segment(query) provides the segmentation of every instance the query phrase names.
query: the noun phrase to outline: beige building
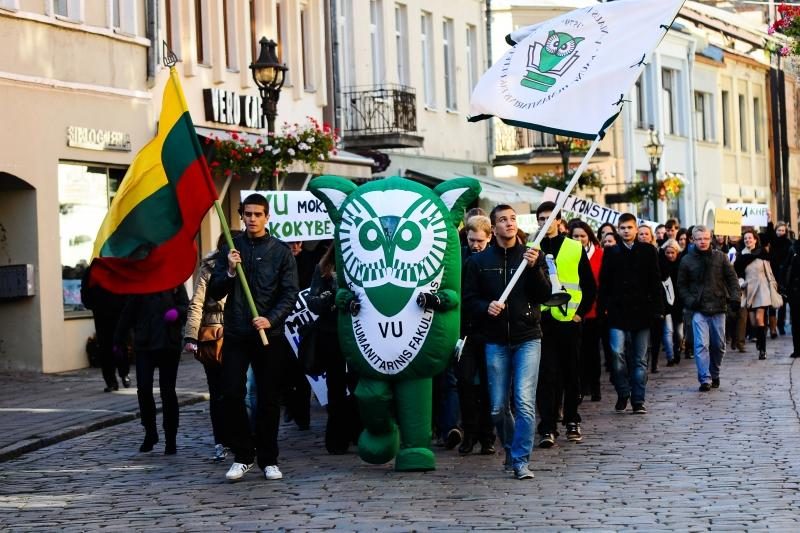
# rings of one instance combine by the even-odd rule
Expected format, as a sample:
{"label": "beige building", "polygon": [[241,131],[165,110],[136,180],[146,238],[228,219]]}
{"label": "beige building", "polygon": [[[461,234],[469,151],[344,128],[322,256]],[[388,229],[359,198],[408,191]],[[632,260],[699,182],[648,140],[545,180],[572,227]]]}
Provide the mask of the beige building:
{"label": "beige building", "polygon": [[[275,39],[289,69],[278,107],[278,130],[282,121],[303,122],[309,115],[322,122],[329,101],[325,2],[294,0],[225,1],[221,0],[0,0],[0,99],[4,128],[0,129],[0,335],[0,368],[58,372],[87,366],[86,339],[94,330],[91,315],[80,303],[80,277],[91,256],[94,239],[109,204],[135,154],[155,135],[163,90],[169,71],[162,66],[162,41],[166,41],[182,61],[177,65],[186,98],[199,134],[224,136],[230,130],[264,135],[264,121],[259,122],[259,94],[249,71],[260,36]],[[370,160],[352,156],[339,156],[320,170],[355,177],[370,177]],[[251,187],[249,180],[233,181],[222,201],[229,215],[236,211],[239,189]],[[208,216],[200,233],[201,250],[213,248],[220,224]],[[310,173],[300,166],[279,186],[299,190]],[[206,103],[213,97],[240,104],[237,113],[221,114]],[[32,278],[32,288],[25,285],[27,276]]]}
{"label": "beige building", "polygon": [[538,197],[534,191],[512,180],[494,179],[488,157],[489,131],[487,122],[467,123],[472,88],[486,69],[484,2],[477,0],[450,1],[442,0],[337,0],[333,3],[336,22],[334,41],[336,53],[336,77],[341,94],[337,103],[337,119],[342,128],[344,146],[349,150],[378,155],[387,164],[380,176],[403,175],[430,185],[457,176],[474,176],[483,181],[482,206],[490,208],[498,202],[511,202],[526,212]]}

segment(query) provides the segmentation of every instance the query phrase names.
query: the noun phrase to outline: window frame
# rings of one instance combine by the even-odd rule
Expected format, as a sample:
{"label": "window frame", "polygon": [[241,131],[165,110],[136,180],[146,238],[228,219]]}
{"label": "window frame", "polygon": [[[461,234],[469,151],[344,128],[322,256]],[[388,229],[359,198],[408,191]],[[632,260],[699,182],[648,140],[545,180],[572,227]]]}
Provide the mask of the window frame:
{"label": "window frame", "polygon": [[456,84],[455,53],[455,41],[454,20],[450,18],[443,18],[442,23],[443,72],[444,74],[445,98],[445,107],[447,111],[453,112],[457,111],[458,107]]}
{"label": "window frame", "polygon": [[730,116],[731,112],[730,105],[730,91],[722,90],[721,93],[721,103],[720,101],[721,112],[723,140],[723,148],[732,149]]}
{"label": "window frame", "polygon": [[763,153],[763,137],[761,125],[762,117],[760,101],[761,101],[760,96],[755,96],[752,98],[753,104],[753,124],[754,152],[758,154]]}
{"label": "window frame", "polygon": [[749,151],[748,142],[748,134],[747,119],[748,115],[747,108],[747,101],[744,94],[739,93],[737,96],[739,120],[739,138],[740,142],[739,145],[740,151],[745,152]]}
{"label": "window frame", "polygon": [[384,28],[383,13],[383,4],[382,0],[369,0],[370,16],[370,50],[372,65],[372,77],[373,85],[377,86],[384,84],[386,71],[385,64]]}
{"label": "window frame", "polygon": [[406,4],[399,3],[395,3],[395,39],[397,70],[397,80],[399,85],[410,86],[409,54],[408,25],[408,9]]}
{"label": "window frame", "polygon": [[423,82],[423,87],[425,107],[430,110],[436,110],[436,91],[434,75],[433,36],[433,26],[432,13],[423,10],[420,15],[421,32],[420,39],[422,58]]}

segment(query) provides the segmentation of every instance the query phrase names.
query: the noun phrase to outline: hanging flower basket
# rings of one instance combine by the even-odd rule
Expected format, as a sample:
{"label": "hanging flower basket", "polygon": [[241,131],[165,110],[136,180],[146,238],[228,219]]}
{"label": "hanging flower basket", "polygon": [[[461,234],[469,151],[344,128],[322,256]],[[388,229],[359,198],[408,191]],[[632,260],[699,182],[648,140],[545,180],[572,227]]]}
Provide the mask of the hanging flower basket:
{"label": "hanging flower basket", "polygon": [[684,181],[679,177],[673,175],[654,183],[650,182],[637,182],[629,184],[625,193],[630,203],[641,203],[646,200],[650,202],[658,200],[666,201],[679,197],[684,187]]}
{"label": "hanging flower basket", "polygon": [[267,188],[271,178],[285,172],[295,162],[305,163],[315,170],[319,168],[320,163],[337,153],[338,133],[326,125],[321,125],[314,119],[310,117],[305,125],[283,123],[281,134],[268,135],[266,142],[259,138],[253,141],[233,131],[228,139],[213,138],[206,141],[207,145],[213,143],[213,150],[209,158],[209,165],[213,174],[218,177],[230,177],[235,179],[251,176],[259,176],[257,187],[261,189]]}
{"label": "hanging flower basket", "polygon": [[782,4],[777,8],[780,18],[767,28],[767,33],[770,35],[777,33],[787,36],[789,41],[785,46],[772,41],[768,41],[765,46],[766,51],[783,56],[796,55],[800,55],[800,43],[797,38],[800,37],[800,6]]}
{"label": "hanging flower basket", "polygon": [[[560,190],[564,190],[569,180],[572,176],[576,168],[570,169],[567,179],[565,179],[562,173],[557,173],[553,171],[548,171],[540,175],[532,176],[531,180],[531,184],[534,189],[543,191],[548,187]],[[579,189],[601,189],[603,186],[602,171],[594,169],[588,169],[582,173],[578,181],[577,185]]]}

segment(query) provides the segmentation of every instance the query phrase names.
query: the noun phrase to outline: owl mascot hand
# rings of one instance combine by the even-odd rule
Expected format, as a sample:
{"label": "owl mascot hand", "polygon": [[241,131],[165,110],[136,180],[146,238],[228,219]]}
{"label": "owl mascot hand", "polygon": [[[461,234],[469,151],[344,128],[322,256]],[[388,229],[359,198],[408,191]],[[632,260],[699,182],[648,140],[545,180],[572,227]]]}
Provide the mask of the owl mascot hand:
{"label": "owl mascot hand", "polygon": [[336,296],[339,340],[349,366],[359,374],[359,382],[355,392],[365,429],[359,439],[359,455],[365,462],[383,464],[395,458],[395,469],[399,471],[422,471],[435,469],[435,457],[429,446],[431,437],[432,377],[446,369],[459,336],[461,279],[461,254],[457,228],[466,207],[478,198],[481,186],[476,179],[460,178],[446,181],[432,190],[418,183],[398,177],[375,180],[360,187],[343,178],[322,175],[311,182],[309,190],[324,203],[335,228],[336,271],[340,288]]}

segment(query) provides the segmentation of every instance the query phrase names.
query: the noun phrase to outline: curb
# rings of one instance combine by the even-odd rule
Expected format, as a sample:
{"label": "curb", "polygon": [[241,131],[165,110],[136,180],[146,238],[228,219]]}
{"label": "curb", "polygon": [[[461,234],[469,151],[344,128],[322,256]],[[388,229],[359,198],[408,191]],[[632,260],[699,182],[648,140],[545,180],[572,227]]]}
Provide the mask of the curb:
{"label": "curb", "polygon": [[[124,412],[106,419],[67,428],[51,433],[18,442],[0,449],[0,462],[4,462],[18,457],[22,455],[69,439],[102,429],[134,420],[139,418],[140,414],[138,409],[134,412]],[[210,400],[207,392],[179,399],[178,406],[182,407]],[[158,406],[157,413],[163,411]]]}

